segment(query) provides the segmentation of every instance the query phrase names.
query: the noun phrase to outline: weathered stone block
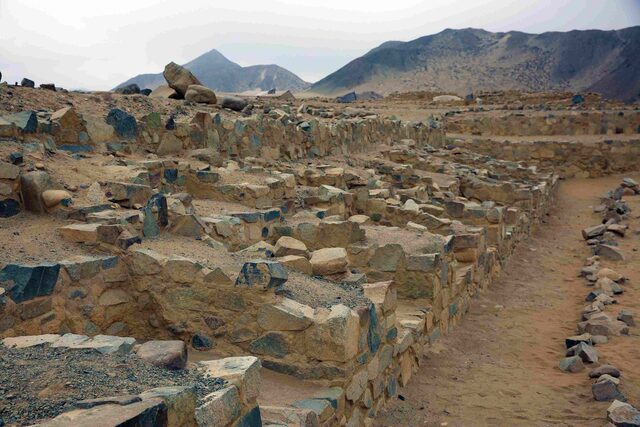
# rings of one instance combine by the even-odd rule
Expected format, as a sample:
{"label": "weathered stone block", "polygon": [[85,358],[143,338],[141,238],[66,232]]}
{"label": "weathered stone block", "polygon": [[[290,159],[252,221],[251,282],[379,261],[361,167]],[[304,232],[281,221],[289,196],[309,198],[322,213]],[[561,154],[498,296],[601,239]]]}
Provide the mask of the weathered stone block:
{"label": "weathered stone block", "polygon": [[6,265],[0,272],[0,284],[7,283],[4,287],[12,300],[17,303],[23,302],[41,296],[51,295],[58,279],[60,268],[60,264],[52,263],[50,264],[42,264],[33,266],[13,264]]}
{"label": "weathered stone block", "polygon": [[303,330],[309,327],[313,322],[314,310],[310,307],[287,298],[284,298],[274,305],[268,304],[262,305],[259,309],[257,315],[257,321],[259,326],[266,331],[272,331]]}
{"label": "weathered stone block", "polygon": [[275,261],[262,261],[258,260],[254,261],[246,262],[243,266],[236,281],[236,286],[259,287],[263,290],[267,290],[273,288],[278,289],[288,280],[288,274],[281,264]]}

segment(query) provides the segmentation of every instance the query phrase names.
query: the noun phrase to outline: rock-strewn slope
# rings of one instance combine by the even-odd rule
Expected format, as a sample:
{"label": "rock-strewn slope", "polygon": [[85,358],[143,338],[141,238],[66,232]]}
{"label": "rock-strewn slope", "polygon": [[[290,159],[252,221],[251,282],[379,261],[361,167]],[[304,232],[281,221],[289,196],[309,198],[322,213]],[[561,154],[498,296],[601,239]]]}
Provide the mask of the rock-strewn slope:
{"label": "rock-strewn slope", "polygon": [[528,34],[519,32],[493,33],[479,29],[445,30],[437,34],[423,37],[407,42],[386,42],[316,83],[310,88],[314,93],[337,94],[352,90],[372,90],[382,93],[423,90],[456,92],[462,94],[479,90],[514,89],[536,91],[556,89],[579,91],[586,90],[597,91],[608,97],[624,100],[635,100],[640,96],[640,63],[638,54],[640,50],[640,26],[614,31],[601,31],[595,30]]}

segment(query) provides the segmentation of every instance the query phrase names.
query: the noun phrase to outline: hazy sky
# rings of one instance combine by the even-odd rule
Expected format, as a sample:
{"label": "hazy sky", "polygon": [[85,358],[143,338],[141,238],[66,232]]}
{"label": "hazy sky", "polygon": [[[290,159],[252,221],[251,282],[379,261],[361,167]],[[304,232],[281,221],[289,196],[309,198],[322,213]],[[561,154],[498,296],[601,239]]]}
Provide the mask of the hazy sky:
{"label": "hazy sky", "polygon": [[184,63],[215,47],[231,60],[242,65],[277,63],[309,81],[315,81],[334,71],[351,60],[387,40],[409,40],[450,28],[482,28],[492,31],[516,30],[534,33],[578,29],[617,29],[640,24],[640,0],[383,0],[319,0],[315,1],[281,0],[274,1],[262,0],[114,0],[106,1],[84,0],[0,0],[0,70],[7,81],[20,81],[25,75],[38,83],[51,82],[66,88],[109,89],[136,74],[161,71],[168,61]]}

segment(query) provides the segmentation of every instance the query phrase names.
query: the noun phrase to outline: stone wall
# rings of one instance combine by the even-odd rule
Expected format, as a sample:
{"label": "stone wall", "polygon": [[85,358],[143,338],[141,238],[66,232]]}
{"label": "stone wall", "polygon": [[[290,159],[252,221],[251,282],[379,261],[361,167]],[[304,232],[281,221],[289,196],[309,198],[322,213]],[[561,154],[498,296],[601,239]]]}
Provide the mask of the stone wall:
{"label": "stone wall", "polygon": [[448,141],[454,146],[468,149],[486,155],[506,160],[519,161],[542,168],[552,170],[565,178],[576,177],[581,178],[592,177],[638,170],[640,166],[640,137],[626,140],[588,141],[560,142],[556,141],[537,141],[531,142],[482,139],[466,140],[457,139]]}
{"label": "stone wall", "polygon": [[640,133],[640,115],[633,111],[607,112],[597,111],[589,112],[578,111],[569,113],[538,115],[515,113],[497,117],[478,114],[471,114],[461,117],[454,117],[448,120],[446,125],[448,133],[461,134],[507,136],[571,135],[600,135],[633,134]]}

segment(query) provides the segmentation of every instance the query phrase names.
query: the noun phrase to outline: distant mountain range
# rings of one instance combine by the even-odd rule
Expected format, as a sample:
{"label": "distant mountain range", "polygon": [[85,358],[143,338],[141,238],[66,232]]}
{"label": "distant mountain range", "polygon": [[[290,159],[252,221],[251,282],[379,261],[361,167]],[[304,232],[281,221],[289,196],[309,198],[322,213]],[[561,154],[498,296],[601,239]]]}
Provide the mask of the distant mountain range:
{"label": "distant mountain range", "polygon": [[[281,90],[301,91],[309,87],[310,83],[305,82],[293,73],[277,65],[258,65],[243,67],[229,60],[217,50],[214,49],[183,65],[188,69],[206,86],[222,92],[241,92],[255,90],[265,91],[274,88]],[[116,88],[130,84],[135,83],[141,88],[152,89],[167,84],[161,72],[156,74],[140,74],[120,84]]]}
{"label": "distant mountain range", "polygon": [[349,63],[311,86],[310,92],[328,95],[339,95],[349,91],[373,91],[385,94],[396,91],[446,91],[462,95],[479,90],[511,89],[533,91],[561,90],[598,92],[609,98],[631,101],[640,99],[640,25],[620,30],[606,31],[594,30],[529,34],[518,32],[494,33],[479,29],[446,30],[408,42],[388,41]]}

